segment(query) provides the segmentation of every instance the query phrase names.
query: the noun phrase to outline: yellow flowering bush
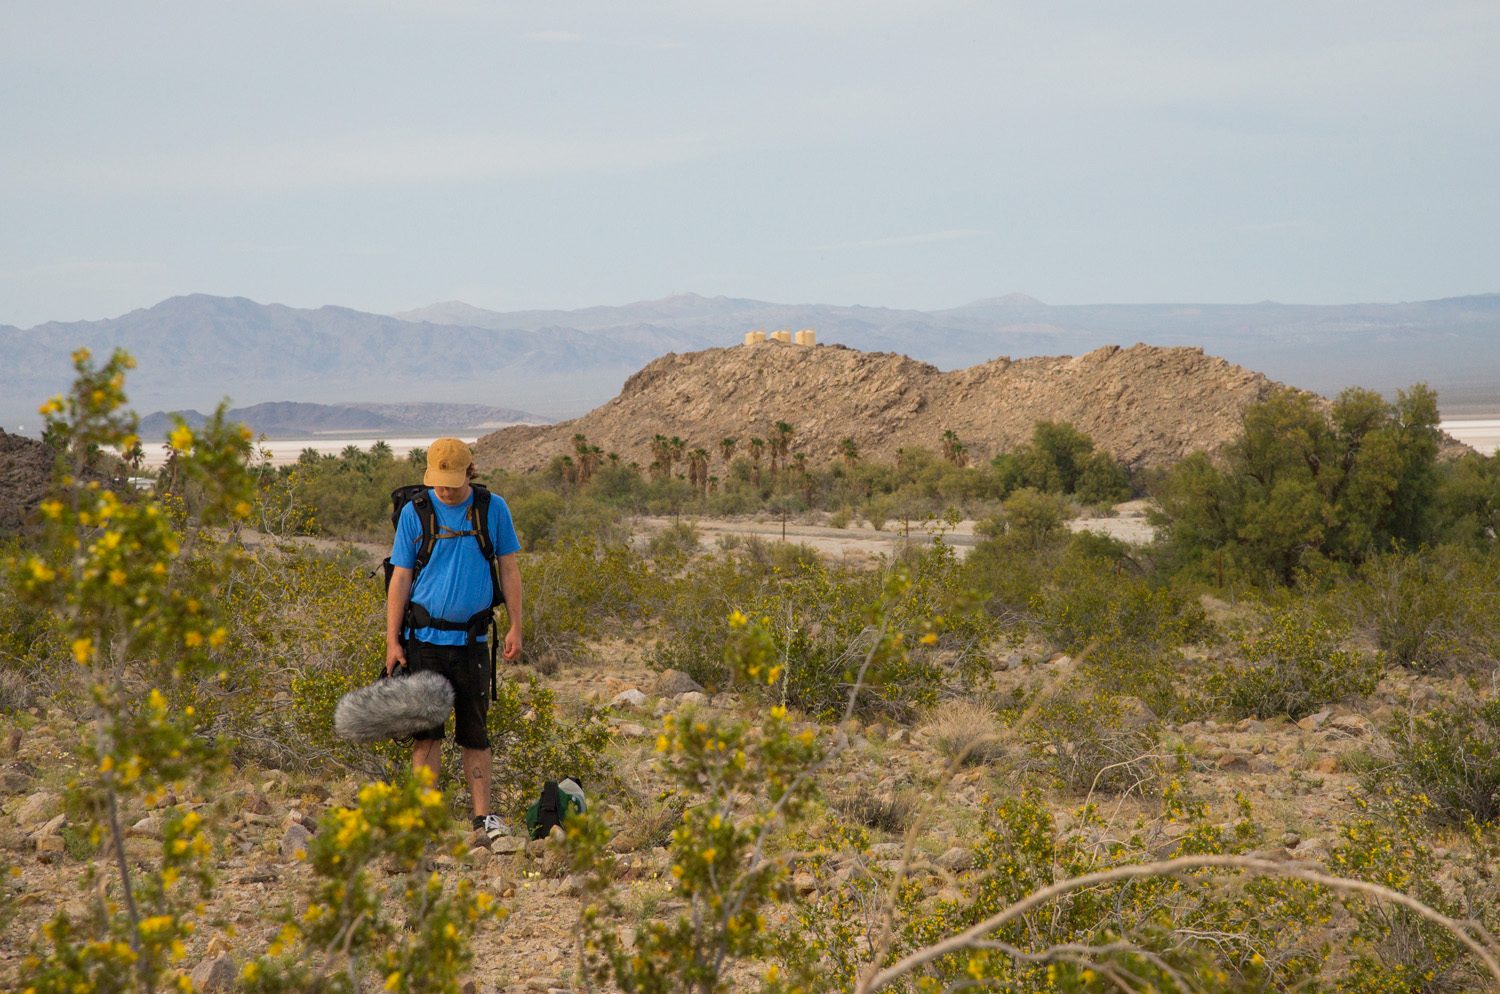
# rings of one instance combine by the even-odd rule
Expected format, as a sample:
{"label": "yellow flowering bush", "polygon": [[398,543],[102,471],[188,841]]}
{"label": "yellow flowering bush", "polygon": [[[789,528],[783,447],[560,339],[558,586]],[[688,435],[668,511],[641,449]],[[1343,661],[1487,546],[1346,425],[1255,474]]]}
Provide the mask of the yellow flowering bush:
{"label": "yellow flowering bush", "polygon": [[153,990],[184,956],[196,900],[212,883],[207,867],[211,848],[199,811],[182,802],[161,810],[162,852],[143,866],[127,857],[123,813],[130,805],[159,806],[170,789],[188,779],[205,784],[222,758],[218,743],[202,733],[202,716],[183,700],[196,681],[219,670],[226,633],[219,594],[235,551],[218,537],[248,516],[253,485],[245,467],[250,434],[218,414],[198,433],[179,422],[171,435],[175,488],[162,495],[140,494],[110,482],[113,453],[139,454],[136,416],[125,407],[124,379],[133,361],[119,350],[100,365],[82,348],[73,355],[76,378],[69,393],[42,404],[46,436],[59,455],[53,491],[39,506],[45,528],[37,551],[11,556],[5,569],[23,599],[53,614],[67,655],[63,688],[88,701],[87,771],[71,787],[77,806],[91,812],[107,861],[93,865],[95,912],[76,921],[61,911],[43,926],[21,968],[30,990],[43,994],[54,991]]}
{"label": "yellow flowering bush", "polygon": [[[571,819],[566,831],[576,867],[587,876],[590,899],[581,916],[584,970],[597,980],[609,979],[629,994],[665,994],[682,991],[708,994],[745,988],[730,984],[732,965],[765,957],[774,946],[766,921],[776,901],[787,899],[788,855],[774,848],[778,835],[815,793],[815,775],[824,751],[814,727],[799,727],[783,706],[766,709],[758,723],[732,722],[688,707],[666,716],[656,746],[668,777],[684,796],[693,797],[670,841],[672,889],[686,908],[670,920],[641,922],[631,948],[622,941],[621,928],[627,925],[619,899],[612,889],[603,822],[593,813]],[[729,656],[743,676],[754,670],[768,676],[770,643],[742,617],[732,622],[743,637],[730,645]],[[782,990],[785,982],[774,973],[763,979],[761,990]]]}
{"label": "yellow flowering bush", "polygon": [[[432,786],[430,773],[422,770],[399,786],[376,781],[361,788],[354,806],[333,809],[322,819],[305,855],[314,875],[306,906],[286,920],[265,954],[244,964],[239,978],[246,992],[358,992],[375,987],[398,994],[457,994],[459,979],[473,957],[469,941],[476,924],[502,913],[491,894],[475,889],[465,876],[452,883],[423,860],[432,843],[450,831],[453,823],[445,796]],[[383,890],[375,885],[372,867],[383,860],[392,874]],[[384,909],[393,902],[403,910],[404,920],[394,920]]]}

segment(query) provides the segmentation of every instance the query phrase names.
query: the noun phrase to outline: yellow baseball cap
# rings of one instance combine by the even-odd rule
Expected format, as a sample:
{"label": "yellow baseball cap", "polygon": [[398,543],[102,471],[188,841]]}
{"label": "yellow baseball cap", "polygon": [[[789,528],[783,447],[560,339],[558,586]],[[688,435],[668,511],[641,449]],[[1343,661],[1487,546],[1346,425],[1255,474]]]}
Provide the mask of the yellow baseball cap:
{"label": "yellow baseball cap", "polygon": [[423,480],[424,485],[430,487],[461,487],[469,482],[468,470],[472,463],[472,454],[468,445],[458,438],[439,438],[433,442],[427,451],[427,466]]}

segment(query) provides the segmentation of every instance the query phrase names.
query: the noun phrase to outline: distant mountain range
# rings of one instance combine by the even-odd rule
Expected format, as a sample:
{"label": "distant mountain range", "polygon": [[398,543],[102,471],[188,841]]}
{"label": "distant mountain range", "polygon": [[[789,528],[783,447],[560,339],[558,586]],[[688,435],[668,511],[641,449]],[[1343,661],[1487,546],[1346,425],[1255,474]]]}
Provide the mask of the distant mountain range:
{"label": "distant mountain range", "polygon": [[[332,405],[292,402],[269,402],[242,408],[231,408],[227,413],[229,418],[271,438],[298,438],[319,435],[378,432],[388,435],[431,435],[443,432],[465,434],[486,432],[517,424],[546,424],[549,419],[518,410],[466,404],[413,403],[407,404],[342,404]],[[164,435],[174,423],[173,415],[181,416],[189,425],[196,427],[207,421],[207,414],[190,409],[171,412],[154,412],[141,419],[141,433],[146,439]]]}
{"label": "distant mountain range", "polygon": [[1017,293],[945,310],[923,311],[856,306],[798,305],[686,294],[653,301],[566,311],[493,312],[454,301],[396,315],[377,315],[334,306],[303,309],[207,295],[180,296],[111,320],[0,328],[0,424],[34,423],[36,404],[70,382],[69,353],[80,344],[102,351],[122,345],[140,361],[128,388],[138,410],[210,409],[226,396],[243,406],[284,400],[327,404],[427,402],[494,405],[556,418],[580,413],[613,396],[628,376],[663,353],[737,344],[746,330],[815,328],[820,342],[904,354],[950,370],[1004,356],[1077,355],[1108,344],[1192,345],[1293,385],[1329,395],[1353,384],[1387,391],[1423,380],[1439,390],[1444,406],[1494,403],[1500,393],[1500,293],[1397,304],[1302,305],[1260,304],[1049,305]]}

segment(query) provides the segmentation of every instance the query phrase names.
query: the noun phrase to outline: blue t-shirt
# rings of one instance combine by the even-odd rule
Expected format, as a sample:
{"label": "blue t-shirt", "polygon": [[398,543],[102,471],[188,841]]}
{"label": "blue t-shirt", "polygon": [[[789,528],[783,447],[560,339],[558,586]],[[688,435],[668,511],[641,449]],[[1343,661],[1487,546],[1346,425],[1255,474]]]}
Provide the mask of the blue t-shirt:
{"label": "blue t-shirt", "polygon": [[[440,501],[429,487],[427,494],[435,515],[436,539],[429,561],[417,577],[411,595],[411,602],[423,605],[433,617],[461,623],[490,606],[492,592],[489,568],[475,536],[443,538],[444,533],[469,531],[469,515],[474,493],[460,505],[451,507]],[[414,507],[409,503],[401,512],[390,556],[392,565],[413,570],[421,540],[421,523]],[[491,494],[487,523],[497,557],[514,553],[520,548],[509,509],[501,497]],[[413,630],[416,638],[432,644],[461,645],[468,641],[466,632],[423,628]]]}

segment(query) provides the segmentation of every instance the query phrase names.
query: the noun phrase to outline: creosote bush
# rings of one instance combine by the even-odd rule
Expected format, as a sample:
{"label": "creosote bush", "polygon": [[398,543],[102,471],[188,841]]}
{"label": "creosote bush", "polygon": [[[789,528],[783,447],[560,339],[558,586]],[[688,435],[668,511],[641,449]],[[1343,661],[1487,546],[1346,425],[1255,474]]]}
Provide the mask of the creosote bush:
{"label": "creosote bush", "polygon": [[1390,553],[1370,559],[1362,567],[1348,593],[1355,610],[1391,663],[1426,673],[1446,668],[1469,669],[1485,665],[1500,654],[1500,555],[1481,555],[1454,545],[1435,549]]}
{"label": "creosote bush", "polygon": [[1262,628],[1246,635],[1239,642],[1240,662],[1229,661],[1209,674],[1206,683],[1208,695],[1230,716],[1267,718],[1282,714],[1296,720],[1333,703],[1367,695],[1374,690],[1380,675],[1379,659],[1357,649],[1345,647],[1349,633],[1347,623],[1331,617],[1317,607],[1297,606],[1274,612]]}
{"label": "creosote bush", "polygon": [[1500,820],[1500,698],[1483,701],[1468,699],[1449,700],[1443,707],[1423,714],[1399,716],[1387,731],[1394,756],[1390,767],[1377,773],[1377,779],[1386,779],[1408,796],[1423,798],[1429,818],[1439,823],[1461,827],[1469,823],[1488,825]]}
{"label": "creosote bush", "polygon": [[[429,772],[422,770],[401,786],[373,782],[360,790],[355,807],[333,809],[322,819],[305,855],[313,873],[311,892],[301,910],[288,916],[265,954],[244,964],[239,977],[244,990],[253,994],[300,994],[304,992],[356,994],[379,982],[380,989],[398,994],[458,994],[461,976],[473,958],[469,937],[479,923],[502,913],[492,895],[475,889],[468,878],[424,869],[424,857],[434,840],[448,835],[453,824],[445,798],[431,784]],[[385,864],[385,888],[375,886],[375,863]],[[385,910],[390,903],[400,907],[405,918],[396,921]]]}
{"label": "creosote bush", "polygon": [[[789,899],[787,859],[772,853],[771,840],[813,795],[815,783],[807,773],[818,761],[822,750],[813,729],[796,730],[785,709],[773,706],[756,726],[700,715],[689,709],[668,717],[656,745],[677,788],[693,798],[670,839],[672,890],[686,908],[672,919],[640,922],[631,947],[622,942],[623,909],[614,893],[606,849],[609,831],[594,814],[571,818],[566,832],[576,866],[587,874],[588,897],[580,919],[584,970],[598,982],[611,981],[624,991],[657,994],[681,991],[709,994],[746,988],[731,984],[728,968],[734,961],[764,957],[772,946],[765,917],[775,901]],[[773,971],[755,985],[766,992],[784,989]]]}
{"label": "creosote bush", "polygon": [[775,663],[749,684],[766,697],[823,717],[840,712],[857,682],[864,689],[855,706],[860,715],[886,714],[904,718],[933,703],[944,683],[973,681],[983,664],[983,651],[997,629],[992,620],[975,610],[951,547],[939,543],[914,550],[901,563],[879,572],[825,564],[811,554],[784,566],[776,561],[761,566],[733,553],[690,565],[671,584],[662,606],[667,632],[650,659],[657,669],[681,669],[712,690],[726,688],[736,679],[724,657],[725,615],[759,619],[756,629],[769,639]]}
{"label": "creosote bush", "polygon": [[[72,662],[58,673],[63,692],[87,701],[87,739],[81,746],[88,770],[70,787],[74,806],[93,816],[92,844],[105,843],[107,857],[89,868],[95,897],[90,915],[76,918],[61,910],[45,924],[21,967],[30,991],[150,990],[169,981],[194,927],[196,902],[212,885],[203,815],[188,802],[164,803],[183,782],[209,783],[223,760],[221,744],[203,733],[202,716],[184,699],[197,682],[223,673],[227,630],[218,598],[237,551],[217,537],[251,516],[254,481],[246,469],[250,432],[224,421],[223,408],[198,432],[179,422],[171,434],[172,480],[180,488],[157,497],[110,489],[104,482],[109,450],[129,453],[139,448],[135,416],[125,408],[124,376],[134,362],[121,351],[100,365],[82,348],[72,356],[77,376],[70,392],[42,404],[47,436],[59,451],[54,490],[39,506],[45,525],[39,548],[5,563],[15,590],[30,603],[51,612]],[[136,805],[161,808],[161,853],[141,864],[127,858],[122,811]]]}

